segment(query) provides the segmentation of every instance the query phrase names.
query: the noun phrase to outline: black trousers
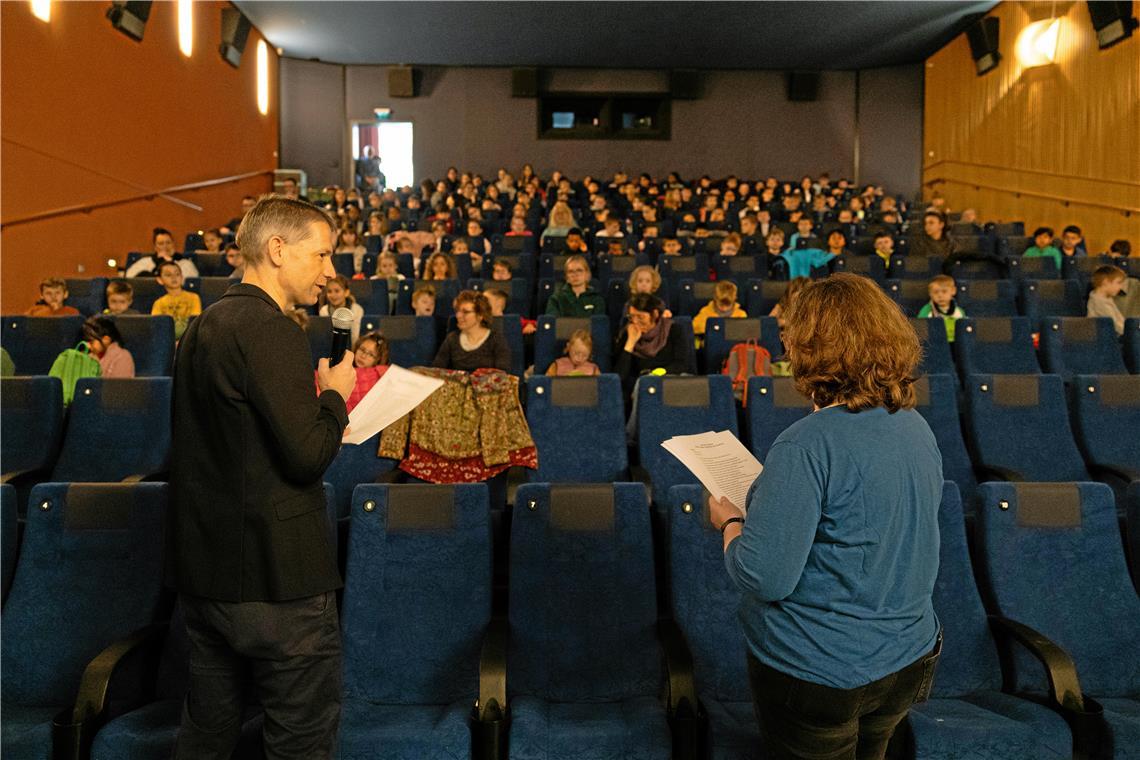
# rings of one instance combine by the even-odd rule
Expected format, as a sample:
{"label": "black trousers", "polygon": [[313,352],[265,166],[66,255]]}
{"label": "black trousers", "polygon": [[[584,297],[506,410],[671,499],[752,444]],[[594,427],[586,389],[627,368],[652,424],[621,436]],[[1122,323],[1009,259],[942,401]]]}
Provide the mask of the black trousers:
{"label": "black trousers", "polygon": [[755,709],[767,757],[773,760],[882,760],[895,730],[912,705],[929,697],[942,640],[940,635],[934,650],[901,670],[861,687],[843,690],[801,680],[765,665],[749,654],[748,665]]}
{"label": "black trousers", "polygon": [[185,617],[190,651],[189,689],[184,706],[174,754],[175,760],[228,760],[240,736],[247,694],[257,701],[264,711],[263,739],[266,759],[334,758],[341,701],[341,648],[335,591],[314,596],[286,602],[223,602],[181,595],[180,600]]}

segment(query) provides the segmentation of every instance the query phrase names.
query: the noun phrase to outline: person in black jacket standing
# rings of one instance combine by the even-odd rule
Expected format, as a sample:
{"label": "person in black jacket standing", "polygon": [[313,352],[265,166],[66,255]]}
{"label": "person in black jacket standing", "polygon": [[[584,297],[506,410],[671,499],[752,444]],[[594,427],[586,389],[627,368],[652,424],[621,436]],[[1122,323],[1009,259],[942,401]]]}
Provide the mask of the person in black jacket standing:
{"label": "person in black jacket standing", "polygon": [[173,447],[170,478],[172,509],[167,539],[167,582],[179,591],[190,647],[190,680],[175,751],[175,758],[229,758],[242,728],[245,696],[250,689],[264,710],[264,743],[267,758],[331,758],[334,752],[341,700],[341,655],[335,590],[342,586],[326,514],[322,475],[339,450],[347,419],[345,402],[356,380],[350,353],[332,369],[325,358],[318,365],[319,396],[314,395],[310,348],[303,330],[286,315],[295,307],[312,305],[333,275],[333,220],[313,205],[280,196],[265,196],[246,214],[236,235],[246,266],[244,278],[192,323],[180,342],[174,376]]}

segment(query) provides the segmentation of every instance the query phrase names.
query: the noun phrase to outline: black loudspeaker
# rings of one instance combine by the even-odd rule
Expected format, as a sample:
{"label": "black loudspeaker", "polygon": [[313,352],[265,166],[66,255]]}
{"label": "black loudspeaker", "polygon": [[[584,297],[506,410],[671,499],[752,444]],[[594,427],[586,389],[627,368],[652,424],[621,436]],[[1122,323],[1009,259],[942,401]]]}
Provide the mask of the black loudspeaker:
{"label": "black loudspeaker", "polygon": [[671,70],[669,77],[669,87],[673,99],[684,100],[700,99],[702,93],[700,72],[694,70]]}
{"label": "black loudspeaker", "polygon": [[388,93],[391,98],[411,98],[417,96],[416,77],[416,71],[413,67],[388,67]]}
{"label": "black loudspeaker", "polygon": [[133,1],[116,0],[106,13],[114,28],[139,41],[143,39],[145,28],[151,8],[152,2],[148,1]]}
{"label": "black loudspeaker", "polygon": [[512,97],[523,98],[533,98],[538,96],[539,82],[539,74],[537,68],[513,68],[511,71],[511,91]]}
{"label": "black loudspeaker", "polygon": [[1101,49],[1105,49],[1131,36],[1140,23],[1137,19],[1131,16],[1131,2],[1107,2],[1090,0],[1087,4],[1092,22],[1097,35],[1098,44]]}
{"label": "black loudspeaker", "polygon": [[966,31],[972,57],[976,65],[976,73],[980,76],[996,68],[1001,58],[999,50],[999,39],[1000,23],[997,17],[986,17],[981,19]]}
{"label": "black loudspeaker", "polygon": [[221,20],[221,44],[219,50],[223,59],[235,68],[239,67],[244,49],[246,45],[251,25],[248,19],[238,10],[234,8],[223,8]]}
{"label": "black loudspeaker", "polygon": [[818,72],[804,71],[790,71],[786,73],[787,85],[787,97],[788,101],[802,102],[815,101],[818,97],[819,82],[820,76]]}

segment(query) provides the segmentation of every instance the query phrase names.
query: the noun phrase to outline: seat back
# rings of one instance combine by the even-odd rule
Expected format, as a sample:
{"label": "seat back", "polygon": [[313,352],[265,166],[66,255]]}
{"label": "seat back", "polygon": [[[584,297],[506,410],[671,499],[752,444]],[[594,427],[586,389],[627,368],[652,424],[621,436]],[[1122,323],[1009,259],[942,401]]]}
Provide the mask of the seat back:
{"label": "seat back", "polygon": [[747,439],[753,453],[762,463],[775,439],[789,426],[811,413],[814,407],[811,401],[799,393],[792,378],[782,377],[753,377],[748,380],[747,393]]}
{"label": "seat back", "polygon": [[1104,483],[990,483],[981,485],[983,504],[978,517],[978,545],[985,569],[985,581],[999,613],[1034,628],[1063,648],[1075,661],[1083,690],[1094,697],[1135,696],[1140,690],[1140,599],[1132,585],[1125,562],[1112,491]]}
{"label": "seat back", "polygon": [[361,306],[365,313],[378,314],[388,313],[389,300],[386,279],[350,279],[349,288],[353,299]]}
{"label": "seat back", "polygon": [[923,375],[915,384],[917,410],[927,422],[935,436],[942,458],[943,477],[956,485],[966,513],[972,515],[977,502],[977,482],[962,434],[957,402],[957,386],[954,376],[949,374]]}
{"label": "seat back", "polygon": [[782,297],[788,286],[788,282],[772,280],[749,280],[745,297],[746,301],[745,310],[752,317],[761,317],[769,315]]}
{"label": "seat back", "polygon": [[898,279],[918,279],[927,282],[933,277],[941,273],[942,259],[936,256],[897,254],[892,257],[889,273],[891,278]]}
{"label": "seat back", "polygon": [[[1021,262],[1032,261],[1033,259],[1025,259],[1023,256],[1024,252],[1033,244],[1033,239],[1023,234],[999,236],[997,240],[997,254],[1007,259],[1011,259],[1015,262]],[[1057,271],[1055,261],[1052,265],[1054,271]]]}
{"label": "seat back", "polygon": [[716,255],[713,260],[713,265],[717,273],[717,280],[730,280],[736,283],[740,294],[739,300],[743,303],[744,299],[743,295],[747,286],[748,281],[752,279],[763,279],[767,278],[769,263],[766,251],[748,255],[740,254],[728,257]]}
{"label": "seat back", "polygon": [[970,375],[964,382],[966,408],[965,429],[977,465],[1007,471],[1019,480],[1049,482],[1090,480],[1074,441],[1068,418],[1062,381],[1057,375]]}
{"label": "seat back", "polygon": [[490,513],[486,483],[445,486],[423,485],[361,485],[354,490],[343,605],[344,687],[346,696],[383,704],[441,704],[475,699],[480,646],[491,615],[491,578],[492,556]]}
{"label": "seat back", "polygon": [[197,290],[203,310],[220,300],[230,288],[241,281],[225,276],[217,277],[203,277],[199,279]]}
{"label": "seat back", "polygon": [[1128,373],[1123,360],[1112,320],[1108,318],[1086,318],[1082,317],[1064,318],[1052,317],[1041,320],[1039,331],[1039,349],[1042,366],[1046,372],[1060,375],[1067,383],[1075,373],[1104,375]]}
{"label": "seat back", "polygon": [[80,311],[82,315],[86,317],[101,313],[105,305],[105,293],[108,282],[107,278],[97,277],[86,279],[66,279],[68,294],[65,304],[73,307]]}
{"label": "seat back", "polygon": [[636,389],[638,447],[641,465],[648,471],[652,483],[654,502],[663,505],[669,489],[675,485],[697,482],[694,475],[670,453],[661,447],[661,443],[674,436],[726,430],[738,434],[737,418],[731,378],[721,375],[702,377],[685,377],[644,375],[638,381]]}
{"label": "seat back", "polygon": [[773,317],[752,317],[740,319],[728,319],[716,317],[707,320],[705,337],[706,341],[705,348],[707,374],[715,374],[720,372],[733,346],[743,342],[754,341],[769,351],[772,359],[776,360],[783,356],[784,352],[777,319]]}
{"label": "seat back", "polygon": [[1042,280],[1025,279],[1020,284],[1024,315],[1035,321],[1047,317],[1082,317],[1087,315],[1081,282],[1073,280],[1047,279]]}
{"label": "seat back", "polygon": [[[1077,441],[1090,467],[1113,469],[1140,474],[1140,376],[1126,375],[1076,375],[1073,384],[1073,426]],[[1140,562],[1140,557],[1134,557],[1134,562]]]}
{"label": "seat back", "polygon": [[1019,280],[1055,280],[1060,279],[1060,274],[1055,261],[1051,256],[1024,257],[1018,253],[1012,256],[1009,261],[1012,276]]}
{"label": "seat back", "polygon": [[365,315],[361,322],[361,334],[378,331],[383,334],[389,345],[389,363],[405,367],[420,366],[430,366],[436,353],[436,325],[434,317],[428,316],[398,315],[392,316],[386,315]]}
{"label": "seat back", "polygon": [[1122,339],[1124,359],[1126,365],[1133,374],[1140,374],[1140,318],[1130,317],[1125,320],[1125,327]]}
{"label": "seat back", "polygon": [[46,472],[53,464],[59,451],[63,433],[64,416],[61,381],[57,378],[46,376],[31,377],[0,378],[0,459],[5,477],[26,472]]}
{"label": "seat back", "polygon": [[112,642],[152,622],[162,595],[164,524],[167,501],[167,484],[83,484],[47,483],[32,490],[20,556],[7,602],[4,606],[0,656],[4,702],[33,706],[58,706],[72,703],[82,672],[92,658]]}
{"label": "seat back", "polygon": [[52,317],[30,317],[22,316],[2,316],[2,332],[0,336],[0,344],[9,354],[14,364],[16,373],[22,376],[46,375],[58,355],[64,350],[75,347],[83,338],[82,329],[84,318],[80,316]]}
{"label": "seat back", "polygon": [[1018,316],[1016,284],[1013,280],[977,279],[958,282],[958,303],[969,317],[1011,317]]}
{"label": "seat back", "polygon": [[[140,276],[125,279],[132,286],[132,308],[144,315],[150,314],[155,301],[165,294],[165,289],[154,276]],[[189,280],[198,278],[188,278],[184,284],[187,290],[191,290]]]}
{"label": "seat back", "polygon": [[[532,305],[532,296],[533,286],[532,282],[515,275],[510,281],[497,281],[490,279],[472,279],[467,284],[467,288],[481,292],[493,289],[503,290],[507,295],[507,303],[504,313],[516,314],[528,318],[533,314]],[[488,274],[491,269],[487,269]]]}
{"label": "seat back", "polygon": [[610,483],[626,478],[628,465],[624,415],[620,377],[608,374],[595,377],[548,377],[536,375],[527,380],[527,422],[538,453],[538,470],[527,471],[530,482]]}
{"label": "seat back", "polygon": [[175,337],[174,319],[169,316],[122,315],[113,317],[114,322],[122,337],[124,347],[130,351],[135,367],[135,377],[170,376],[174,355]]}
{"label": "seat back", "polygon": [[152,476],[166,471],[171,442],[171,412],[172,378],[145,378],[123,379],[83,378],[78,381],[68,417],[60,456],[52,471],[52,479],[59,482],[115,482],[134,476]]}
{"label": "seat back", "polygon": [[683,634],[693,658],[693,670],[698,696],[704,699],[747,703],[751,698],[747,667],[747,644],[738,615],[741,595],[726,571],[722,537],[710,523],[707,512],[707,493],[700,485],[680,485],[670,489],[668,499],[670,586],[673,616]]}
{"label": "seat back", "polygon": [[915,317],[925,304],[929,303],[930,299],[928,283],[922,280],[912,279],[899,279],[888,281],[886,289],[888,294],[897,302],[907,316]]}
{"label": "seat back", "polygon": [[831,262],[832,271],[837,273],[844,272],[861,275],[872,279],[877,283],[883,283],[886,278],[886,266],[882,258],[877,255],[840,255]]}
{"label": "seat back", "polygon": [[658,269],[663,281],[662,288],[668,295],[668,301],[675,304],[679,303],[681,280],[691,280],[695,282],[709,282],[709,266],[707,254],[696,254],[688,256],[663,256],[658,263]]}
{"label": "seat back", "polygon": [[940,318],[915,318],[910,320],[920,340],[923,353],[918,370],[918,374],[945,374],[953,377],[957,385],[957,371],[951,353],[950,344],[947,337],[946,322]]}
{"label": "seat back", "polygon": [[952,482],[945,482],[939,512],[939,567],[932,600],[935,612],[943,628],[943,651],[938,664],[933,693],[936,698],[957,698],[981,691],[999,691],[1002,684],[1000,667],[994,642],[990,632],[986,612],[976,583],[967,542],[963,510],[957,487]]}
{"label": "seat back", "polygon": [[715,288],[717,283],[712,281],[695,281],[686,279],[680,281],[677,314],[693,317],[706,305],[714,299]]}
{"label": "seat back", "polygon": [[512,516],[510,553],[508,691],[512,695],[524,694],[560,702],[601,702],[659,694],[661,663],[655,628],[657,614],[650,518],[644,486],[635,482],[599,485],[527,484],[519,487]]}
{"label": "seat back", "polygon": [[14,573],[18,551],[17,496],[15,485],[6,484],[0,484],[0,565],[0,601],[6,599]]}
{"label": "seat back", "polygon": [[1039,374],[1040,370],[1034,347],[1030,319],[1023,317],[984,317],[958,320],[955,330],[954,352],[958,367],[963,377],[974,374]]}
{"label": "seat back", "polygon": [[593,342],[593,360],[603,373],[610,370],[611,348],[611,337],[608,317],[604,315],[596,315],[584,318],[543,315],[538,318],[534,344],[535,348],[534,361],[535,372],[543,374],[556,359],[564,353],[566,342],[576,330],[585,329],[590,331]]}
{"label": "seat back", "polygon": [[326,484],[331,485],[333,498],[335,505],[335,516],[338,520],[349,516],[353,492],[357,485],[375,483],[379,478],[396,469],[399,461],[378,456],[380,432],[359,444],[343,444],[323,476]]}

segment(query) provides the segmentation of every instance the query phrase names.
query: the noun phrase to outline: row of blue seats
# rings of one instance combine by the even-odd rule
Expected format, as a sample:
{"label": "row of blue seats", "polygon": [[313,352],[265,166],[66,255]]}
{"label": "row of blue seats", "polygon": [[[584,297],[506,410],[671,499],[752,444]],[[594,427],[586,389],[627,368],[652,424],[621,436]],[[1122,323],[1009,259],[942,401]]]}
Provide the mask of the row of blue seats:
{"label": "row of blue seats", "polygon": [[[483,483],[450,487],[363,485],[353,491],[343,596],[344,692],[337,755],[345,760],[391,758],[657,758],[761,760],[768,756],[754,721],[737,591],[725,571],[719,535],[706,518],[706,494],[699,486],[679,485],[665,496],[669,592],[659,609],[650,513],[642,484],[556,485],[520,486],[509,524],[506,610],[494,603],[492,512]],[[939,511],[940,563],[933,601],[946,638],[930,701],[915,706],[900,730],[902,758],[1036,760],[1047,757],[1140,758],[1140,623],[1140,600],[1128,578],[1110,490],[1099,483],[993,483],[982,486],[975,529],[977,556],[971,563],[958,489],[946,482]],[[161,588],[165,483],[99,486],[52,483],[39,486],[31,497],[24,546],[3,615],[3,755],[18,760],[50,755],[109,760],[169,758],[189,669],[184,626]],[[4,533],[10,532],[12,491],[4,487]],[[1140,520],[1140,489],[1133,490],[1129,517]],[[244,731],[256,747],[257,717]],[[1130,534],[1131,552],[1140,553],[1136,532]]]}
{"label": "row of blue seats", "polygon": [[[1103,479],[1121,490],[1140,473],[1140,377],[1131,375],[1077,375],[1067,391],[1058,375],[967,375],[960,405],[954,376],[933,374],[920,378],[915,385],[919,411],[933,429],[943,457],[944,476],[958,484],[971,508],[976,504],[977,482],[994,479],[1050,481]],[[0,380],[3,421],[3,480],[30,483],[45,479],[106,482],[159,477],[165,471],[170,445],[170,379],[162,378],[128,380],[82,379],[65,420],[58,379],[39,377]],[[637,464],[646,472],[658,505],[672,486],[694,482],[691,473],[659,445],[671,436],[730,429],[763,461],[772,442],[784,429],[810,412],[812,407],[788,378],[753,377],[748,381],[745,409],[739,410],[727,375],[704,377],[645,377],[637,384],[636,401]],[[593,378],[530,377],[526,387],[526,416],[538,453],[538,469],[528,476],[540,482],[613,482],[631,475],[621,383],[615,374]],[[395,468],[396,461],[378,459],[375,439],[358,445],[344,445],[326,477],[344,498],[360,483],[371,482]],[[343,515],[347,506],[342,500],[337,511]]]}

